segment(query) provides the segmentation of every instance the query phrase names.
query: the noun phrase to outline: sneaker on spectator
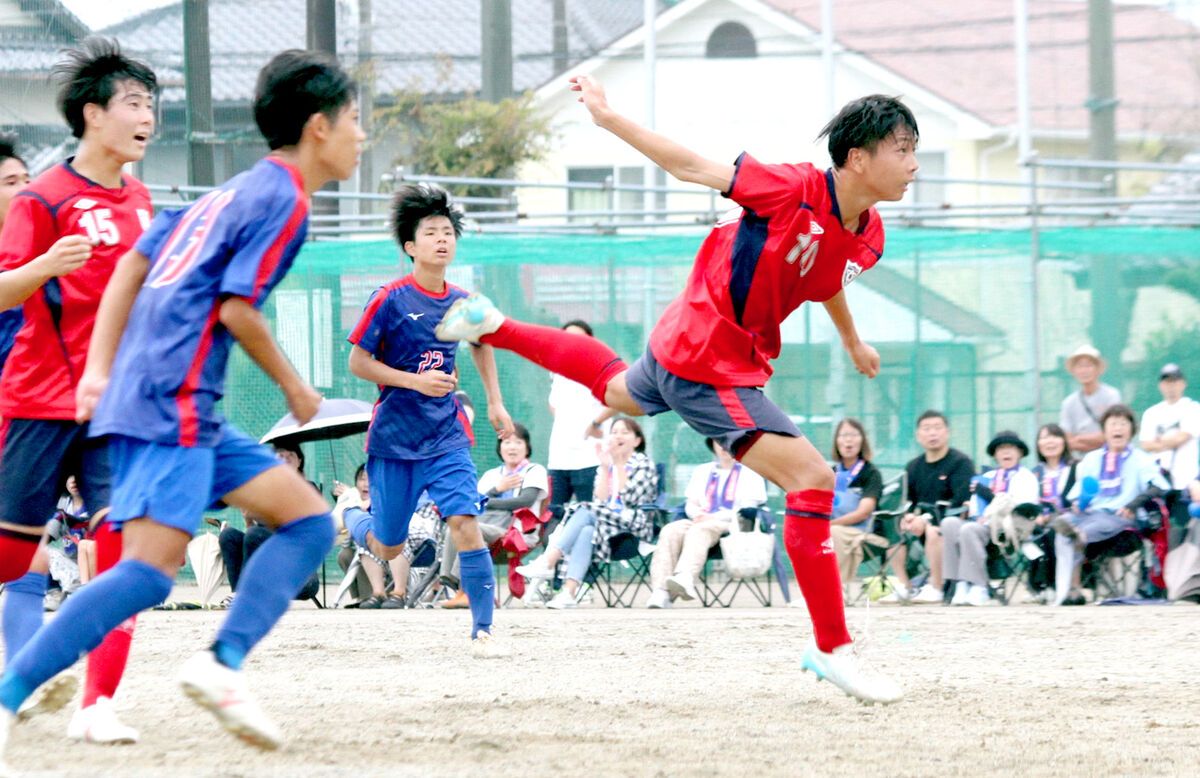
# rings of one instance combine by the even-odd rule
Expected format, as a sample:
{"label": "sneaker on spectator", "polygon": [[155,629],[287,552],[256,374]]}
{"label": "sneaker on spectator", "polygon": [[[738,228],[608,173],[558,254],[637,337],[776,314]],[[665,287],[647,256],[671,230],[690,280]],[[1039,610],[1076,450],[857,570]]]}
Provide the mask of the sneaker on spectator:
{"label": "sneaker on spectator", "polygon": [[196,652],[180,669],[179,680],[188,697],[214,714],[225,729],[251,745],[270,750],[278,748],[283,742],[282,732],[263,712],[247,690],[241,673],[219,663],[210,650]]}
{"label": "sneaker on spectator", "polygon": [[984,585],[971,584],[965,599],[965,604],[971,606],[983,606],[991,604],[992,600],[988,587]]}
{"label": "sneaker on spectator", "polygon": [[472,641],[471,646],[472,656],[476,658],[503,658],[511,655],[511,651],[502,642],[498,640],[489,632],[480,630]]}
{"label": "sneaker on spectator", "polygon": [[66,597],[66,593],[60,588],[55,588],[47,591],[44,597],[43,606],[45,612],[56,612],[59,608]]}
{"label": "sneaker on spectator", "polygon": [[405,597],[393,593],[388,595],[386,599],[380,604],[380,609],[404,609],[406,606]]}
{"label": "sneaker on spectator", "polygon": [[1048,587],[1039,592],[1039,601],[1045,605],[1053,605],[1056,601],[1056,590],[1052,587]]}
{"label": "sneaker on spectator", "polygon": [[685,572],[680,573],[676,573],[666,579],[667,588],[670,595],[687,600],[699,599],[699,594],[695,588],[693,576]]}
{"label": "sneaker on spectator", "polygon": [[651,609],[663,609],[672,607],[672,604],[669,592],[664,589],[654,589],[646,606]]}
{"label": "sneaker on spectator", "polygon": [[911,598],[911,602],[927,604],[930,603],[939,603],[943,602],[944,598],[942,591],[927,583]]}
{"label": "sneaker on spectator", "polygon": [[950,606],[963,606],[973,604],[968,601],[968,595],[971,590],[971,585],[965,581],[958,581],[955,583],[953,596],[950,602]]}
{"label": "sneaker on spectator", "polygon": [[441,341],[463,341],[478,342],[482,336],[495,332],[503,322],[505,318],[488,297],[478,293],[473,293],[467,297],[458,300],[452,304],[435,329],[435,336]]}
{"label": "sneaker on spectator", "polygon": [[441,609],[462,609],[469,608],[469,601],[465,591],[460,591],[451,598],[440,603]]}
{"label": "sneaker on spectator", "polygon": [[515,569],[516,573],[528,579],[551,579],[554,575],[554,569],[546,563],[544,556],[539,556],[538,558],[529,563],[517,566]]}
{"label": "sneaker on spectator", "polygon": [[131,744],[137,742],[139,735],[137,730],[122,723],[113,709],[111,698],[102,696],[90,707],[77,709],[70,720],[67,731],[67,739],[96,744]]}
{"label": "sneaker on spectator", "polygon": [[879,603],[895,603],[908,602],[912,594],[908,587],[897,582],[890,593],[878,599]]}
{"label": "sneaker on spectator", "polygon": [[382,595],[373,595],[359,603],[359,609],[381,609],[385,599]]}
{"label": "sneaker on spectator", "polygon": [[546,603],[547,608],[556,610],[576,608],[578,604],[574,596],[568,592],[566,588],[562,588],[551,600]]}
{"label": "sneaker on spectator", "polygon": [[77,677],[68,673],[62,673],[43,684],[31,694],[19,708],[16,717],[16,721],[25,721],[38,715],[46,713],[52,713],[61,709],[71,700],[79,686],[79,681]]}
{"label": "sneaker on spectator", "polygon": [[899,686],[889,678],[873,668],[859,655],[855,644],[851,643],[837,647],[830,653],[822,652],[812,643],[802,656],[801,670],[815,673],[817,680],[828,680],[849,695],[868,705],[877,703],[889,704],[900,700],[903,694]]}

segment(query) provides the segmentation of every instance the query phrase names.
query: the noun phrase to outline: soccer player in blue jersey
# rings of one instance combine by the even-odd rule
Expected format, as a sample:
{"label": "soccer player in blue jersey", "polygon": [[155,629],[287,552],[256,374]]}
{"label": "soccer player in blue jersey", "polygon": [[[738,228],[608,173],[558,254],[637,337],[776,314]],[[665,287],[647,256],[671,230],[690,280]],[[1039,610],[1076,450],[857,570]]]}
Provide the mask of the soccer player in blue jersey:
{"label": "soccer player in blue jersey", "polygon": [[123,525],[124,558],[73,596],[50,622],[10,661],[0,679],[0,746],[19,705],[34,689],[99,643],[103,636],[127,618],[166,599],[188,541],[206,509],[218,499],[256,515],[276,530],[243,570],[238,597],[210,648],[185,662],[179,678],[187,695],[216,714],[225,728],[263,749],[278,747],[283,736],[247,692],[240,670],[245,656],[272,627],[333,544],[335,533],[328,507],[318,492],[295,470],[226,422],[217,412],[229,351],[235,340],[282,389],[292,413],[303,423],[316,413],[321,396],[296,373],[273,340],[259,308],[286,273],[306,236],[310,195],[329,181],[349,178],[356,166],[364,136],[357,122],[356,85],[331,56],[289,50],[274,57],[259,74],[254,105],[256,121],[272,151],[264,160],[187,208],[161,214],[120,262],[102,299],[77,396],[79,420],[90,418],[92,435],[108,435],[114,478],[110,520]]}
{"label": "soccer player in blue jersey", "polygon": [[[376,290],[348,339],[353,345],[348,365],[353,374],[380,386],[380,397],[370,426],[367,448],[372,511],[349,511],[345,523],[354,540],[386,560],[400,554],[418,498],[426,489],[448,525],[459,552],[461,585],[468,597],[473,619],[471,653],[482,658],[506,655],[507,651],[491,635],[495,590],[494,567],[476,520],[487,501],[477,490],[477,473],[470,455],[471,431],[461,402],[456,396],[455,360],[458,344],[439,341],[433,330],[451,305],[469,294],[444,280],[462,230],[462,213],[440,186],[408,185],[394,197],[392,218],[395,238],[412,262],[412,272]],[[513,433],[513,423],[503,405],[492,346],[472,345],[472,356],[484,384],[490,421],[502,438]]]}

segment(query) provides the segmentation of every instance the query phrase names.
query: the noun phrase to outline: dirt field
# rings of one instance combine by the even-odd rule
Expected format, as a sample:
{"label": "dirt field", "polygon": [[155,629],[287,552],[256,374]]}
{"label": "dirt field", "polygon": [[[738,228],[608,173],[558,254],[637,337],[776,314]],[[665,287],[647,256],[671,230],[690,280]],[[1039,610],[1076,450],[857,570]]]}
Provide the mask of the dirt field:
{"label": "dirt field", "polygon": [[142,616],[118,707],[125,721],[143,731],[136,746],[87,746],[66,742],[67,710],[14,728],[8,762],[32,775],[111,776],[530,776],[1063,775],[1200,775],[1200,610],[1196,606],[1047,608],[871,607],[849,610],[852,633],[870,632],[864,648],[877,664],[903,681],[908,697],[891,708],[866,708],[798,670],[799,655],[811,635],[805,611],[744,606],[723,611],[681,606],[666,612],[585,608],[572,612],[512,609],[497,613],[497,631],[519,654],[510,660],[474,661],[467,651],[465,612],[319,610],[299,603],[247,663],[248,678],[263,705],[289,732],[290,742],[281,752],[261,753],[234,740],[180,693],[172,676],[182,660],[211,637],[221,612],[156,612]]}

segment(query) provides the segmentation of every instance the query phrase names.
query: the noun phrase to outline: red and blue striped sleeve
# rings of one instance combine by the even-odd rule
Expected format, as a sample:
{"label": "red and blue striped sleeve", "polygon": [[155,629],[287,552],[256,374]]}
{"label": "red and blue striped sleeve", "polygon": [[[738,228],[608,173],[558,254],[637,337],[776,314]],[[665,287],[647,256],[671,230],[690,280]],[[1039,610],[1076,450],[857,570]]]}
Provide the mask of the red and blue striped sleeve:
{"label": "red and blue striped sleeve", "polygon": [[813,202],[810,193],[815,182],[823,183],[821,173],[814,168],[788,164],[762,164],[747,153],[743,153],[737,160],[734,179],[728,196],[740,205],[753,211],[759,216],[769,218],[779,213],[794,211],[800,202]]}
{"label": "red and blue striped sleeve", "polygon": [[271,281],[289,256],[289,247],[304,239],[307,226],[308,202],[302,194],[292,189],[250,199],[240,208],[227,210],[219,217],[236,219],[237,233],[229,244],[230,256],[221,280],[220,293],[224,295],[244,297],[256,306],[261,303],[272,286]]}
{"label": "red and blue striped sleeve", "polygon": [[370,297],[358,322],[347,338],[349,342],[378,357],[378,351],[383,341],[391,316],[391,307],[385,304],[389,296],[387,287],[380,287]]}

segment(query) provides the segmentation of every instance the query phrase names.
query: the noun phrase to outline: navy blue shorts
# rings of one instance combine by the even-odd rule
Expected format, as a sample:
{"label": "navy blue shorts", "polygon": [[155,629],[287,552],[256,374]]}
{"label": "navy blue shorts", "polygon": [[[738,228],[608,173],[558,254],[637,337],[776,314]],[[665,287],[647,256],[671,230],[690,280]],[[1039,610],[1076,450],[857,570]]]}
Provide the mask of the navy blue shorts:
{"label": "navy blue shorts", "polygon": [[109,436],[109,450],[115,478],[110,522],[119,528],[125,521],[145,517],[192,535],[199,525],[204,511],[215,505],[223,497],[267,470],[284,464],[270,449],[256,442],[229,424],[223,424],[218,442],[212,447],[188,447],[155,443],[120,435]]}
{"label": "navy blue shorts", "polygon": [[68,476],[75,475],[86,508],[92,517],[110,504],[112,477],[105,441],[87,438],[88,427],[68,420],[58,420],[7,418],[0,427],[0,522],[31,528],[42,528],[51,518]]}
{"label": "navy blue shorts", "polygon": [[429,459],[404,460],[375,456],[368,456],[367,469],[370,486],[372,528],[378,541],[387,546],[398,546],[407,539],[409,523],[422,493],[426,490],[442,517],[461,515],[476,516],[483,514],[486,498],[477,491],[478,476],[468,448],[458,448]]}
{"label": "navy blue shorts", "polygon": [[793,437],[802,437],[802,433],[781,409],[765,396],[759,387],[717,386],[690,381],[674,375],[656,361],[648,349],[626,372],[626,385],[630,396],[648,416],[673,410],[694,430],[703,436],[717,440],[727,450],[737,455],[763,431]]}

